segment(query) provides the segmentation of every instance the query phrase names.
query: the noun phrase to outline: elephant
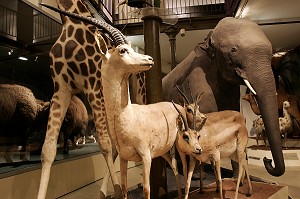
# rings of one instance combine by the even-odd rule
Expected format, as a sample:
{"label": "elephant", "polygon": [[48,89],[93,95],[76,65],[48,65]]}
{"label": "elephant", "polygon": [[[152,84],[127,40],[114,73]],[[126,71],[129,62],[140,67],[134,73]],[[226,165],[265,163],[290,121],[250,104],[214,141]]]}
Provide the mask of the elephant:
{"label": "elephant", "polygon": [[[271,66],[272,50],[272,46],[260,27],[255,23],[246,19],[238,19],[231,17],[225,17],[219,21],[215,28],[208,34],[206,39],[202,43],[198,43],[192,52],[168,74],[163,78],[162,83],[164,100],[169,101],[175,96],[177,96],[177,92],[173,85],[179,85],[185,93],[189,90],[186,87],[188,81],[194,96],[204,91],[202,99],[199,103],[200,111],[204,113],[226,110],[240,110],[240,85],[247,85],[250,90],[254,93],[259,106],[261,109],[261,113],[266,129],[266,133],[269,141],[274,163],[273,167],[272,160],[265,157],[263,160],[265,167],[269,174],[276,176],[280,176],[284,174],[285,168],[281,144],[281,139],[279,130],[276,91],[276,87],[273,72]],[[176,98],[173,99],[176,103]]]}

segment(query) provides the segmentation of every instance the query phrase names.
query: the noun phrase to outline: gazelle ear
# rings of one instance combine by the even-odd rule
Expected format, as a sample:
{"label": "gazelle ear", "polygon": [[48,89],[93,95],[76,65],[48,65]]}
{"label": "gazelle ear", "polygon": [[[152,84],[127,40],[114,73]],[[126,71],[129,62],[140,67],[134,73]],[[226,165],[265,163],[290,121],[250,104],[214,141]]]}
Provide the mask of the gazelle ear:
{"label": "gazelle ear", "polygon": [[180,115],[176,120],[176,125],[180,132],[183,132],[184,131],[183,122],[181,118],[180,119]]}
{"label": "gazelle ear", "polygon": [[106,43],[104,39],[98,31],[96,31],[95,34],[95,39],[99,48],[101,57],[103,61],[107,61],[108,57],[109,59],[109,54],[108,49]]}

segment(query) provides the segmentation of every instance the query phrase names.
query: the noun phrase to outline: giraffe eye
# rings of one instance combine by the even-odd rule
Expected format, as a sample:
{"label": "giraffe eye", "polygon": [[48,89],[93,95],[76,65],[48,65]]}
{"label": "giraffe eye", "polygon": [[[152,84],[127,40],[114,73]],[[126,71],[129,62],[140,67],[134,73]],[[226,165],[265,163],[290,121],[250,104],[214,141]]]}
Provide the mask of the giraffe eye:
{"label": "giraffe eye", "polygon": [[121,48],[119,51],[120,54],[124,54],[128,52],[129,51],[125,48]]}

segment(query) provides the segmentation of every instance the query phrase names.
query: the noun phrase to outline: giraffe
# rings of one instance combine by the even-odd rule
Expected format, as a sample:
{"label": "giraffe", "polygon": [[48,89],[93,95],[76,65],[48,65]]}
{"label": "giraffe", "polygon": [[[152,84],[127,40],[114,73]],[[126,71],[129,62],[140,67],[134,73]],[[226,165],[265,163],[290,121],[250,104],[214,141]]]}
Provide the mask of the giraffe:
{"label": "giraffe", "polygon": [[[61,15],[63,25],[61,34],[53,46],[49,53],[50,59],[50,68],[54,86],[54,93],[52,97],[46,135],[42,150],[41,158],[42,162],[42,170],[38,198],[41,199],[46,197],[47,189],[49,181],[51,167],[56,155],[56,144],[60,128],[70,102],[72,95],[83,92],[91,108],[98,136],[98,142],[101,149],[111,175],[112,182],[114,186],[115,198],[122,198],[122,192],[116,174],[113,163],[117,155],[117,152],[114,145],[111,141],[106,122],[106,116],[102,88],[100,67],[101,63],[100,50],[95,40],[96,27],[92,25],[88,25],[77,20]],[[58,7],[62,10],[68,11],[73,13],[77,13],[83,16],[92,16],[86,5],[80,0],[57,0]],[[137,93],[140,93],[139,102],[142,103],[146,98],[142,95],[145,91],[143,80],[144,76],[139,74],[138,78],[140,87],[137,87]],[[101,189],[105,198],[107,187],[106,182],[108,182],[109,175],[106,174]],[[106,38],[105,42],[110,46],[110,41]]]}

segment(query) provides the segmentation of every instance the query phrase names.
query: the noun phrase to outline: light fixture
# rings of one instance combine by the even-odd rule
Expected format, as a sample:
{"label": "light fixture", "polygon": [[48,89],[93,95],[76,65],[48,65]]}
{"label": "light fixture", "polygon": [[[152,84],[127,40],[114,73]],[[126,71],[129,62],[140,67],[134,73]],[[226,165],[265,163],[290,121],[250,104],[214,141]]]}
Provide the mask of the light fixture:
{"label": "light fixture", "polygon": [[27,61],[29,59],[23,56],[19,56],[18,59],[23,61]]}
{"label": "light fixture", "polygon": [[12,48],[8,53],[8,55],[10,55],[14,52]]}
{"label": "light fixture", "polygon": [[38,62],[38,58],[40,57],[36,56],[34,61],[37,62]]}

